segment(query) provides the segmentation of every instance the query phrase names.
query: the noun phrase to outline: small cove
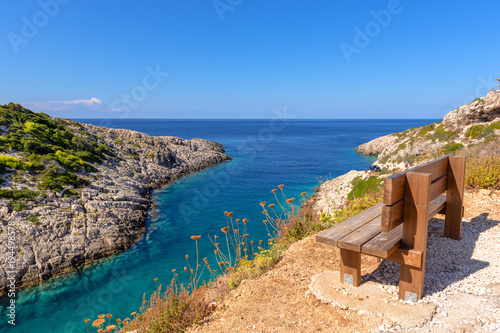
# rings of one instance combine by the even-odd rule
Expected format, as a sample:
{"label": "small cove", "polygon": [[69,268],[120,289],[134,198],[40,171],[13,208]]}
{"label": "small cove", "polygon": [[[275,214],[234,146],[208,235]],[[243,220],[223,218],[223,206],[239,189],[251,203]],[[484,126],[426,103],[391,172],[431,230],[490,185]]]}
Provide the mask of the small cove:
{"label": "small cove", "polygon": [[[177,136],[187,139],[198,137],[222,143],[233,160],[185,176],[153,193],[155,205],[154,216],[147,219],[147,233],[126,251],[98,261],[78,271],[20,291],[17,300],[17,324],[15,328],[8,326],[5,320],[0,322],[0,331],[25,332],[85,332],[84,318],[95,319],[98,313],[112,313],[115,318],[124,318],[140,308],[143,293],[149,294],[155,287],[154,278],[165,284],[172,278],[172,269],[183,270],[186,253],[192,258],[196,255],[194,241],[190,239],[190,235],[200,235],[200,256],[213,261],[213,246],[206,235],[220,234],[220,228],[226,225],[224,211],[233,211],[236,218],[249,218],[248,231],[252,240],[267,239],[259,201],[274,202],[274,197],[270,191],[279,184],[285,184],[286,196],[299,198],[300,191],[312,195],[319,178],[336,177],[353,169],[362,170],[369,168],[375,158],[358,154],[352,148],[377,137],[430,123],[434,120],[291,120],[278,131],[273,131],[269,120],[165,120],[139,119],[103,121],[98,119],[86,119],[80,121],[98,125],[136,130],[147,134]],[[0,299],[0,306],[7,307],[7,297]]]}

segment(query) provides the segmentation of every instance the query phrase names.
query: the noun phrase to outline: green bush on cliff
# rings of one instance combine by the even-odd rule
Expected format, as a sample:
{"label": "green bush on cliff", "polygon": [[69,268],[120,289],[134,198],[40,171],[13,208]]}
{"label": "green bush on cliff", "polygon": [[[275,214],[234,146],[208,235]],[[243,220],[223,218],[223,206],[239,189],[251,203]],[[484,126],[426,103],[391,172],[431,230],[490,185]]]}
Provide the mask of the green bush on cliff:
{"label": "green bush on cliff", "polygon": [[32,222],[35,226],[39,226],[40,223],[39,220],[38,216],[30,216],[32,217],[27,217],[27,220]]}
{"label": "green bush on cliff", "polygon": [[470,127],[465,134],[465,136],[471,138],[471,139],[475,139],[479,137],[482,133],[485,127],[484,125],[474,125]]}
{"label": "green bush on cliff", "polygon": [[419,132],[419,136],[424,136],[431,131],[435,129],[436,125],[436,123],[434,123],[421,127],[421,128]]}
{"label": "green bush on cliff", "polygon": [[20,158],[12,157],[10,156],[0,155],[0,165],[6,167],[8,167],[14,169],[22,169],[24,168],[24,164]]}
{"label": "green bush on cliff", "polygon": [[[6,105],[0,105],[0,125],[7,127],[7,132],[0,137],[0,151],[16,150],[23,155],[19,157],[0,156],[0,173],[6,173],[9,169],[22,170],[29,170],[34,173],[41,189],[60,190],[66,186],[71,185],[76,187],[85,185],[89,182],[75,174],[84,171],[97,171],[93,164],[101,164],[108,156],[116,156],[107,145],[97,143],[99,137],[84,130],[83,126],[70,120],[52,118],[46,114],[32,112],[18,104],[10,103]],[[16,181],[21,181],[23,177],[15,177]],[[77,192],[68,192],[68,195],[73,195]]]}
{"label": "green bush on cliff", "polygon": [[444,154],[444,155],[451,154],[456,152],[464,147],[463,144],[452,141],[441,148]]}
{"label": "green bush on cliff", "polygon": [[18,190],[4,189],[0,189],[0,198],[4,199],[25,200],[32,201],[41,193],[38,191],[34,191],[26,189]]}
{"label": "green bush on cliff", "polygon": [[495,129],[500,129],[500,121],[495,121],[497,122],[493,122],[486,127],[492,131],[497,130]]}
{"label": "green bush on cliff", "polygon": [[45,190],[53,190],[60,191],[65,186],[70,185],[76,187],[86,186],[90,184],[90,182],[72,173],[67,172],[61,173],[56,173],[50,171],[46,173],[41,177],[41,183],[39,184],[39,188]]}
{"label": "green bush on cliff", "polygon": [[59,150],[55,152],[54,157],[60,164],[74,171],[78,171],[79,170],[87,165],[88,164],[78,157],[75,156],[67,153],[60,150]]}
{"label": "green bush on cliff", "polygon": [[428,138],[434,142],[437,140],[442,141],[446,141],[450,139],[452,137],[456,135],[456,132],[454,131],[446,131],[443,125],[441,123],[434,131],[434,133]]}
{"label": "green bush on cliff", "polygon": [[364,196],[368,194],[380,191],[382,187],[383,179],[379,179],[379,178],[375,176],[371,176],[367,179],[363,181],[361,177],[357,177],[352,181],[353,189],[349,192],[348,197],[349,200],[353,200]]}

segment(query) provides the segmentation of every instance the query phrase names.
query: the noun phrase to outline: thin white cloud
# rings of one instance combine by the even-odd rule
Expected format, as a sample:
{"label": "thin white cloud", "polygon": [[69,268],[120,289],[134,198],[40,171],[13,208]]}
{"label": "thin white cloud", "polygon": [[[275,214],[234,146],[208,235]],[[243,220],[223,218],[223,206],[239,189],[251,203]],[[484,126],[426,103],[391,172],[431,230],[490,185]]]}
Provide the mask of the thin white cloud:
{"label": "thin white cloud", "polygon": [[78,109],[83,106],[96,110],[103,110],[105,109],[103,101],[100,99],[94,97],[87,100],[58,101],[46,101],[26,102],[21,104],[26,107],[35,111],[51,111],[49,110],[58,111],[68,111]]}

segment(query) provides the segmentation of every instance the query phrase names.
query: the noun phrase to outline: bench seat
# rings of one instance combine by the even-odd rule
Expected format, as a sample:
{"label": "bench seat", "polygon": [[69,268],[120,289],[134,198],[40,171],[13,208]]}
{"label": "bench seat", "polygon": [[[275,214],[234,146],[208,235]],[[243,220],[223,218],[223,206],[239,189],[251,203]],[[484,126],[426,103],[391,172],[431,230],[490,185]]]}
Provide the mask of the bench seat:
{"label": "bench seat", "polygon": [[[381,232],[382,211],[383,203],[380,203],[368,209],[329,229],[323,231],[317,235],[316,240],[319,242],[352,251],[370,255],[386,259],[392,255],[401,245],[403,230],[403,223],[388,232]],[[445,208],[446,202],[446,195],[440,195],[429,204],[429,219],[430,219]]]}

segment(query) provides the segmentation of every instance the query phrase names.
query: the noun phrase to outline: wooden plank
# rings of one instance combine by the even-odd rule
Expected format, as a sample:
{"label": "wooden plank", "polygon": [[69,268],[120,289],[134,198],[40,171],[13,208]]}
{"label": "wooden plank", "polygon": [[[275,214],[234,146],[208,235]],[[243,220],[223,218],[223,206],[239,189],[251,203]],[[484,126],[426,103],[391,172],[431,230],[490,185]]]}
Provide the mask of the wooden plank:
{"label": "wooden plank", "polygon": [[409,249],[399,248],[399,249],[395,251],[392,255],[387,258],[387,260],[393,261],[410,266],[419,268],[422,264],[422,252]]}
{"label": "wooden plank", "polygon": [[[399,201],[392,205],[385,205],[382,209],[382,215],[381,232],[387,232],[391,230],[403,222],[404,214],[404,199]],[[447,173],[441,177],[435,180],[431,185],[431,194],[430,199],[433,200],[440,196],[444,192],[446,191],[447,185]]]}
{"label": "wooden plank", "polygon": [[340,239],[337,246],[341,248],[357,252],[361,252],[361,246],[380,233],[381,223],[381,215],[368,223]]}
{"label": "wooden plank", "polygon": [[[398,248],[401,243],[403,226],[401,223],[400,225],[388,232],[382,232],[363,245],[361,251],[361,253],[396,261],[388,257]],[[431,219],[436,214],[440,212],[446,205],[446,195],[441,195],[429,204],[429,208],[428,219]]]}
{"label": "wooden plank", "polygon": [[429,220],[435,216],[436,214],[441,212],[446,206],[446,195],[441,195],[438,197],[429,204],[429,214],[428,218]]}
{"label": "wooden plank", "polygon": [[406,292],[416,294],[417,299],[421,299],[423,293],[425,269],[425,257],[427,242],[427,233],[431,188],[432,175],[429,173],[423,173],[407,172],[406,177],[405,203],[404,212],[404,224],[401,247],[412,249],[422,253],[421,263],[421,267],[412,267],[404,263],[400,265],[399,299],[405,299]]}
{"label": "wooden plank", "polygon": [[384,185],[384,194],[383,203],[387,205],[391,205],[402,199],[405,194],[405,188],[406,176],[408,172],[431,173],[431,181],[438,179],[443,175],[448,172],[448,165],[449,157],[454,155],[448,155],[426,163],[403,172],[386,178]]}
{"label": "wooden plank", "polygon": [[384,258],[388,258],[392,253],[398,249],[401,244],[403,224],[400,225],[388,232],[384,232],[379,234],[373,238],[369,241],[362,245],[361,253],[379,257]]}
{"label": "wooden plank", "polygon": [[440,178],[439,178],[431,183],[431,191],[430,200],[432,201],[438,197],[447,190],[447,187],[448,177],[446,173],[445,175]]}
{"label": "wooden plank", "polygon": [[388,232],[393,229],[399,225],[403,222],[404,204],[404,200],[401,200],[390,206],[386,204],[382,209],[382,215],[381,232]]}
{"label": "wooden plank", "polygon": [[461,236],[461,232],[463,212],[463,205],[464,183],[465,174],[466,158],[462,156],[455,156],[450,157],[448,182],[445,217],[445,227],[444,236],[453,239],[460,240]]}
{"label": "wooden plank", "polygon": [[338,246],[338,240],[359,228],[372,220],[380,215],[383,204],[380,203],[362,212],[331,228],[321,232],[316,236],[316,241],[326,244],[334,246]]}
{"label": "wooden plank", "polygon": [[357,287],[361,282],[361,253],[357,252],[349,251],[350,250],[341,249],[340,252],[341,259],[340,266],[340,278],[341,282],[346,283],[344,279],[346,273],[347,274],[352,275],[353,279],[353,286]]}

